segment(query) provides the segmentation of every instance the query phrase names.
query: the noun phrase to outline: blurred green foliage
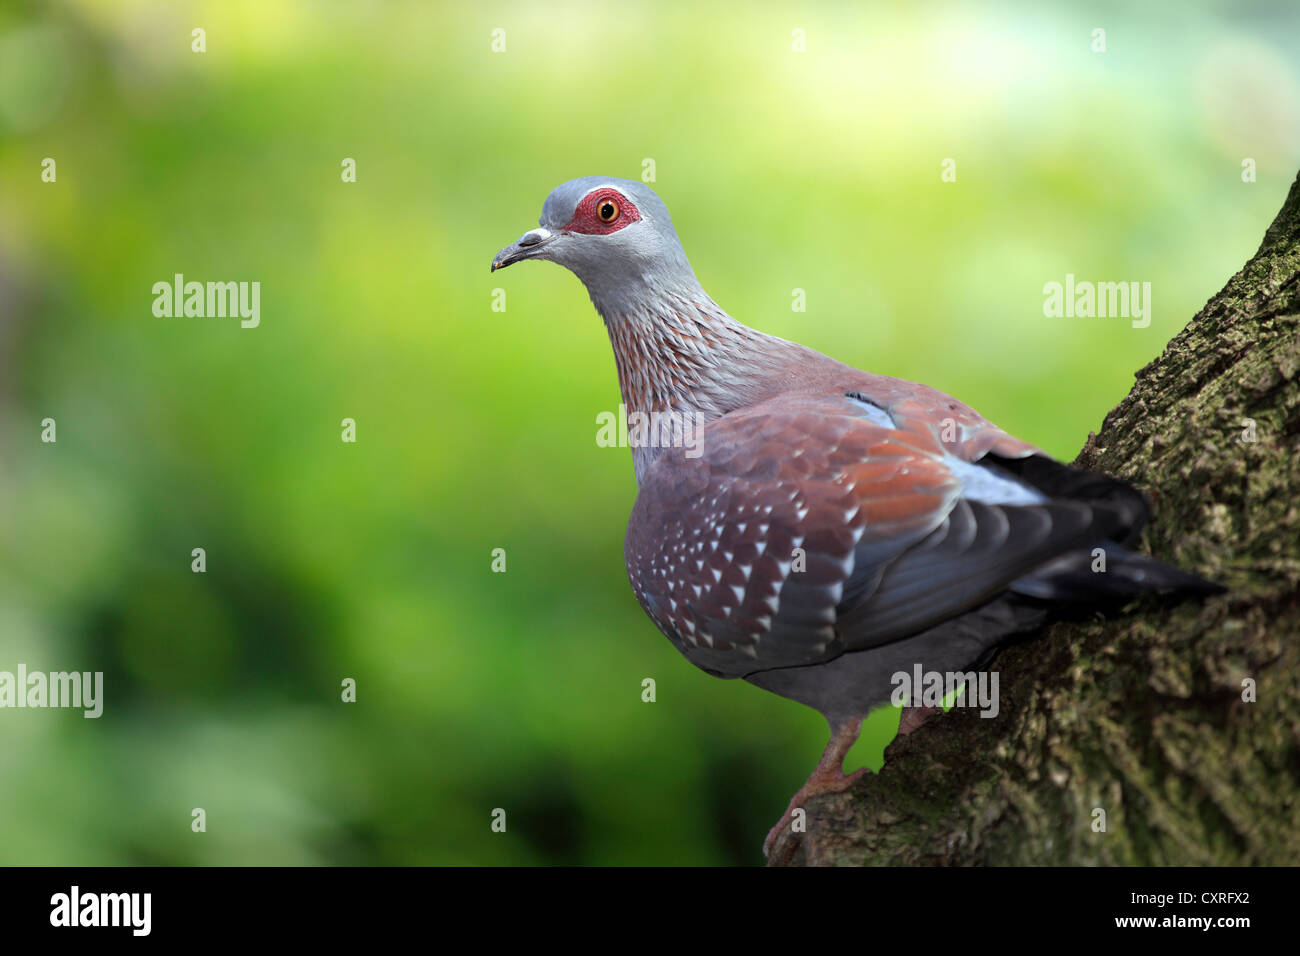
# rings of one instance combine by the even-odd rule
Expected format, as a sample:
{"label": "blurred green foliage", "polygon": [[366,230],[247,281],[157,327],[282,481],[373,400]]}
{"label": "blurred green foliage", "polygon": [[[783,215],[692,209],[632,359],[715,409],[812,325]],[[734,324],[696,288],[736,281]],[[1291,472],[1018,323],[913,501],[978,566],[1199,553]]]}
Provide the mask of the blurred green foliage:
{"label": "blurred green foliage", "polygon": [[[708,864],[759,861],[760,840],[819,755],[826,729],[815,712],[692,669],[639,612],[622,569],[622,532],[635,492],[629,452],[595,445],[596,415],[620,401],[605,334],[578,281],[555,266],[527,265],[489,276],[490,256],[533,224],[549,189],[580,174],[639,177],[646,157],[703,284],[738,319],[874,371],[924,381],[956,395],[1011,431],[1069,459],[1143,366],[1255,249],[1300,161],[1296,18],[1292,4],[1041,5],[584,3],[83,2],[0,6],[0,669],[103,670],[106,713],[0,710],[0,863]],[[1152,282],[1154,322],[1044,318],[1042,285],[1065,277]],[[173,277],[261,282],[262,322],[153,317],[151,286]],[[851,759],[877,766],[898,716],[875,716]],[[358,702],[340,703],[342,678],[357,679]],[[358,443],[340,442],[342,418],[357,420]],[[39,441],[44,417],[57,419],[57,444]],[[190,572],[192,548],[207,549],[207,573]],[[190,832],[193,807],[207,810],[207,833]],[[657,703],[641,702],[642,678],[656,678]],[[340,181],[343,158],[356,158],[357,183]],[[496,547],[507,549],[507,573],[489,572]],[[508,811],[505,835],[488,827],[495,807]],[[40,181],[43,158],[57,160],[57,183]],[[952,157],[958,181],[940,182],[940,161]],[[192,28],[206,30],[206,53],[191,52]],[[1090,50],[1095,26],[1107,30],[1106,53]],[[791,311],[793,288],[807,290],[807,312]],[[490,310],[495,287],[507,289],[507,311]],[[1245,157],[1256,160],[1258,182],[1242,183]]]}

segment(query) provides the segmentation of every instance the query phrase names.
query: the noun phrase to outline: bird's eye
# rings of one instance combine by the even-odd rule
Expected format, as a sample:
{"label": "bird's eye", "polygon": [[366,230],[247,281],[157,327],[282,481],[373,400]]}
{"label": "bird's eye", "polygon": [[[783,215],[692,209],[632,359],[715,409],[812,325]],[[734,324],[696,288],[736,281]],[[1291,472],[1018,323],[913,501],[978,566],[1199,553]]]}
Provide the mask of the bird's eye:
{"label": "bird's eye", "polygon": [[603,223],[610,223],[617,219],[619,212],[619,206],[612,198],[607,198],[598,202],[596,208],[596,213],[599,220]]}

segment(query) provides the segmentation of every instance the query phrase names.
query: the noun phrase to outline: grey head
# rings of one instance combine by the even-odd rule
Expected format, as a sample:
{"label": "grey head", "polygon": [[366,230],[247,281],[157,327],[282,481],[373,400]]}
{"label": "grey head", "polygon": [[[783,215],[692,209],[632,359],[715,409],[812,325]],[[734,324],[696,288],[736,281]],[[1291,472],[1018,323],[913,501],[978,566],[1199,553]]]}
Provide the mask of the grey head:
{"label": "grey head", "polygon": [[582,177],[557,186],[546,199],[538,227],[525,233],[520,239],[500,250],[492,262],[492,271],[526,259],[550,260],[572,271],[585,284],[596,307],[607,320],[627,311],[653,305],[655,299],[664,296],[698,296],[704,294],[682,249],[665,203],[648,186],[636,181],[605,177]]}

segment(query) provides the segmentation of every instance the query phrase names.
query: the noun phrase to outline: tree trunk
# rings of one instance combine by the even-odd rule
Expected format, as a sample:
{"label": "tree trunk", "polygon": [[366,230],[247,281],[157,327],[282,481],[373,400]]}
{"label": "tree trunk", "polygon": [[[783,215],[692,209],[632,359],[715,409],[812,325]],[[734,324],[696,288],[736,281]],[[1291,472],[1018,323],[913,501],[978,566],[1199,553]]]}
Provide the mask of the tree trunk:
{"label": "tree trunk", "polygon": [[941,713],[887,748],[884,767],[847,792],[808,801],[806,833],[786,833],[772,850],[771,865],[1300,864],[1300,378],[1300,182],[1298,178],[1258,251],[1155,360],[1137,374],[1133,389],[1088,440],[1075,464],[1132,481],[1152,498],[1154,518],[1145,535],[1144,551],[1228,585],[1226,595],[1174,604],[1143,599],[1123,616],[1054,625],[1036,639],[1005,650],[992,666],[1000,670],[1001,708],[997,719],[981,719],[972,707]]}

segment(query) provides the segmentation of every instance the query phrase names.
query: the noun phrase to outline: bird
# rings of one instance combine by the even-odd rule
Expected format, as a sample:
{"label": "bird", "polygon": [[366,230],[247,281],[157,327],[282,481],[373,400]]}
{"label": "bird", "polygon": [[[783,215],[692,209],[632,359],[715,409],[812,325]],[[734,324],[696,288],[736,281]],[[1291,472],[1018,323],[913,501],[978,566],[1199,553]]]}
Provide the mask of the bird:
{"label": "bird", "polygon": [[[1121,480],[1064,465],[936,388],[856,369],[810,348],[751,328],[734,319],[706,293],[688,260],[663,200],[642,181],[585,176],[559,185],[545,199],[538,225],[494,255],[491,272],[525,260],[545,260],[567,268],[582,281],[609,335],[626,415],[660,423],[631,442],[637,490],[625,537],[624,558],[632,591],[646,615],[686,659],[712,676],[743,681],[820,711],[830,727],[830,739],[815,768],[764,841],[764,854],[810,796],[847,790],[866,770],[845,774],[842,764],[869,713],[890,701],[900,673],[965,673],[987,665],[1001,645],[1037,630],[1058,611],[1117,608],[1142,593],[1207,594],[1222,590],[1216,583],[1133,550],[1151,511],[1145,495]],[[933,708],[904,708],[899,732],[910,732]]]}

